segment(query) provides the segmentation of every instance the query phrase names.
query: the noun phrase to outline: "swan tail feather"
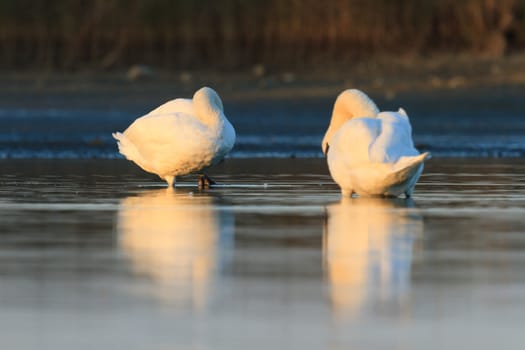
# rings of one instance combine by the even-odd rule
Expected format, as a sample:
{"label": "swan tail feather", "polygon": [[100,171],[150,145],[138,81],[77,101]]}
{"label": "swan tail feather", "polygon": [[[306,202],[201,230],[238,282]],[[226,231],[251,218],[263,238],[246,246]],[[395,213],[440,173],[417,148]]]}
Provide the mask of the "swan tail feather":
{"label": "swan tail feather", "polygon": [[143,157],[131,140],[125,136],[122,132],[116,132],[112,134],[113,138],[117,140],[118,149],[120,153],[126,157],[126,159],[130,160],[136,163],[140,166],[145,170],[151,172],[151,168],[148,163]]}
{"label": "swan tail feather", "polygon": [[416,156],[403,157],[396,163],[391,173],[387,177],[386,182],[393,185],[403,183],[413,178],[416,174],[421,172],[422,168],[423,162],[431,157],[430,153],[426,152]]}

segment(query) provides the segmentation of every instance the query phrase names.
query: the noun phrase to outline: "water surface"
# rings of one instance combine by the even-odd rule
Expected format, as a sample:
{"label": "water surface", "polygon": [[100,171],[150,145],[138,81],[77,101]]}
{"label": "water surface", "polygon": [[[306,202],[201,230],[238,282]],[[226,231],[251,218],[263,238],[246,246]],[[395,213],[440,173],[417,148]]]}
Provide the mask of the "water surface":
{"label": "water surface", "polygon": [[[32,94],[17,93],[0,96],[0,158],[32,158],[63,159],[120,158],[112,132],[125,130],[132,121],[177,95],[170,94],[170,86],[159,86],[153,91],[143,90],[140,84],[133,89],[127,86],[126,93],[121,92],[123,87],[106,88],[102,85],[98,91],[71,91],[67,93],[55,93],[51,89]],[[401,106],[407,111],[412,123],[416,146],[422,151],[430,151],[434,157],[525,157],[525,119],[523,115],[523,88],[514,87],[454,89],[450,90],[400,92],[390,99],[377,94],[371,94],[381,110],[397,110]],[[236,145],[229,156],[234,158],[275,157],[322,157],[320,143],[328,124],[336,95],[336,91],[332,96],[316,96],[308,98],[298,96],[239,98],[224,97],[225,112],[237,131]]]}
{"label": "water surface", "polygon": [[429,162],[413,199],[341,199],[322,159],[229,159],[212,172],[222,186],[205,191],[198,191],[195,177],[184,177],[176,190],[166,190],[160,180],[121,160],[0,160],[0,347],[14,349],[146,349],[186,348],[209,349],[328,348],[417,349],[521,347],[525,305],[525,165],[522,160],[486,160],[464,159]]}

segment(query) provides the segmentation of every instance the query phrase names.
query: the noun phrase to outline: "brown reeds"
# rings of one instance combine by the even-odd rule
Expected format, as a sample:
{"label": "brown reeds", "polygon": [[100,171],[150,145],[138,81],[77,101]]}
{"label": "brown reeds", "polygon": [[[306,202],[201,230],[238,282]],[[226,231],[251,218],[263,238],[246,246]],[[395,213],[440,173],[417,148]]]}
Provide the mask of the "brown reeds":
{"label": "brown reeds", "polygon": [[336,62],[373,55],[404,54],[416,55],[437,52],[466,52],[498,57],[511,50],[519,50],[525,47],[525,0],[333,0],[329,1],[307,0],[17,0],[0,0],[0,61],[4,69],[19,68],[36,68],[75,69],[83,67],[110,68],[141,62],[168,68],[199,66],[223,68],[235,68],[260,63],[280,65],[310,64],[320,62]]}

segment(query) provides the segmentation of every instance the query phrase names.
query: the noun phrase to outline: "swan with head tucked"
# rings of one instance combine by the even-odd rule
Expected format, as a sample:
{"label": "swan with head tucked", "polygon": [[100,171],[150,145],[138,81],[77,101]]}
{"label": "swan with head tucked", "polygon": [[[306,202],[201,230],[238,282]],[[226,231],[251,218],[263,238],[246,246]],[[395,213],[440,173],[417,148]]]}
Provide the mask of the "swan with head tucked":
{"label": "swan with head tucked", "polygon": [[[208,87],[204,87],[195,92],[192,100],[179,98],[170,101],[160,106],[147,114],[137,119],[122,133],[118,132],[112,134],[118,142],[119,152],[129,160],[133,161],[145,171],[156,174],[167,182],[170,187],[174,185],[176,176],[198,172],[219,162],[233,147],[235,140],[235,130],[224,114],[222,101],[216,92]],[[199,186],[208,186],[211,180],[201,175]]]}
{"label": "swan with head tucked", "polygon": [[340,186],[343,196],[350,196],[355,193],[361,196],[398,196],[404,193],[407,198],[412,195],[415,185],[423,170],[423,161],[429,157],[428,153],[421,154],[415,149],[411,135],[412,131],[408,116],[402,108],[397,112],[380,112],[374,102],[364,93],[355,89],[349,89],[342,92],[336,99],[330,123],[322,142],[323,152],[326,156],[330,172],[333,179]]}

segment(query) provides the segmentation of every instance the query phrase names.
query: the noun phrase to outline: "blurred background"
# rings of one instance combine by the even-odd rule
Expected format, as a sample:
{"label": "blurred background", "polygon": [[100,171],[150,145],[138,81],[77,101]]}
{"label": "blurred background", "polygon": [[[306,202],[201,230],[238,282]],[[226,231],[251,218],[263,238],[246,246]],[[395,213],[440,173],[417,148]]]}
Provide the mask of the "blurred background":
{"label": "blurred background", "polygon": [[358,88],[369,94],[382,110],[406,109],[411,119],[417,146],[438,156],[525,157],[525,120],[522,116],[522,100],[525,84],[525,0],[336,0],[325,2],[314,0],[177,0],[0,0],[0,122],[0,158],[46,157],[50,158],[119,157],[111,132],[125,129],[130,122],[168,100],[178,97],[191,97],[195,90],[205,85],[215,88],[223,99],[227,116],[237,129],[238,139],[232,155],[241,157],[280,156],[321,156],[319,144],[327,125],[335,98],[343,89]]}
{"label": "blurred background", "polygon": [[388,55],[407,57],[447,53],[481,55],[485,57],[497,57],[522,50],[525,46],[525,1],[519,0],[399,0],[335,0],[327,2],[312,0],[205,0],[201,1],[175,0],[1,0],[0,5],[0,60],[4,69],[31,69],[76,70],[89,68],[99,70],[120,68],[139,63],[170,69],[181,69],[209,67],[233,70],[259,64],[276,65],[280,67],[325,63],[347,63],[353,60]]}

